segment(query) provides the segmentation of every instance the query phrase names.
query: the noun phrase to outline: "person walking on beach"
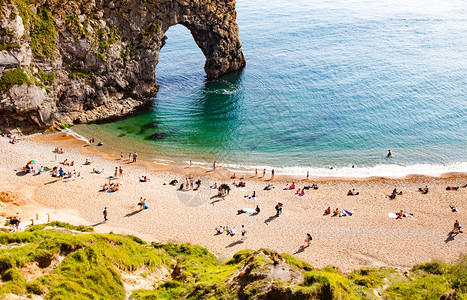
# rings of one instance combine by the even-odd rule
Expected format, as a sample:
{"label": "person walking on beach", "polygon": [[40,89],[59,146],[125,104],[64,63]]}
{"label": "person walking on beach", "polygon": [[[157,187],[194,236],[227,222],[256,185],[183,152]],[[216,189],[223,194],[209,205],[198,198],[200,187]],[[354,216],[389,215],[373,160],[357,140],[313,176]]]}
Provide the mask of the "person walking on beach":
{"label": "person walking on beach", "polygon": [[275,207],[276,211],[276,217],[278,217],[282,212],[282,203],[279,202]]}
{"label": "person walking on beach", "polygon": [[311,243],[312,239],[311,235],[308,233],[307,234],[305,242],[307,243],[307,247],[309,247]]}
{"label": "person walking on beach", "polygon": [[136,152],[134,152],[133,155],[133,162],[136,162],[137,160],[137,156],[138,156]]}
{"label": "person walking on beach", "polygon": [[107,215],[108,215],[107,208],[106,206],[103,211],[104,222],[108,220]]}
{"label": "person walking on beach", "polygon": [[213,164],[213,171],[217,170],[216,169],[216,161],[214,161]]}
{"label": "person walking on beach", "polygon": [[244,225],[242,225],[241,233],[242,237],[242,241],[246,240],[247,236],[246,238],[246,230]]}

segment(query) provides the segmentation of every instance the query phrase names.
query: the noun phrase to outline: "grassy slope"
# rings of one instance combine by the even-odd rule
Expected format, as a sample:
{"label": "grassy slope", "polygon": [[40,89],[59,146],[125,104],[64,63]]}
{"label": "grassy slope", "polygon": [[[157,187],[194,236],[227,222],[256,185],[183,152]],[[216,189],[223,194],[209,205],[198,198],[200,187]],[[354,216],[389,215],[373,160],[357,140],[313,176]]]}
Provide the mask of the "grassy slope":
{"label": "grassy slope", "polygon": [[[91,228],[74,226],[54,222],[55,229],[46,229],[42,226],[31,227],[24,233],[0,233],[0,294],[11,293],[24,296],[37,294],[49,299],[125,299],[125,293],[121,272],[131,272],[142,269],[147,271],[140,276],[153,277],[157,270],[163,268],[170,270],[171,278],[149,290],[142,289],[133,291],[132,298],[141,299],[174,299],[178,298],[199,299],[266,299],[376,299],[376,294],[389,299],[438,299],[442,296],[450,294],[460,299],[467,299],[467,256],[462,256],[457,264],[451,266],[441,262],[433,262],[414,267],[410,274],[402,274],[392,268],[362,269],[345,276],[336,268],[313,269],[309,264],[298,260],[287,254],[279,254],[266,249],[240,251],[229,261],[222,263],[212,254],[202,247],[189,244],[147,244],[136,237],[93,233]],[[50,272],[29,281],[23,277],[24,267],[36,262],[42,270],[49,268]],[[271,276],[271,270],[278,266],[291,272],[297,279],[286,281]]]}

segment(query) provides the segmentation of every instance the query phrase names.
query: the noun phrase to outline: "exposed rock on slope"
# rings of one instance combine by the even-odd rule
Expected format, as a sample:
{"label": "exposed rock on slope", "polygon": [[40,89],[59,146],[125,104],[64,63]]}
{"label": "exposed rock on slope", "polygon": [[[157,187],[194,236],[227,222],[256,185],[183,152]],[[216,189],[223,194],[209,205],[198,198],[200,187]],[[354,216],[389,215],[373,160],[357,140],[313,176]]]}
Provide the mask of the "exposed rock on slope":
{"label": "exposed rock on slope", "polygon": [[159,53],[165,42],[165,33],[171,25],[181,24],[189,29],[195,41],[206,57],[205,69],[208,78],[215,78],[225,73],[238,70],[244,67],[245,61],[238,36],[238,27],[236,23],[235,1],[225,0],[138,0],[116,1],[93,0],[85,1],[50,0],[0,0],[0,90],[2,97],[0,104],[0,128],[5,131],[21,131],[25,132],[48,128],[60,123],[71,123],[88,122],[126,114],[144,105],[151,105],[145,99],[157,93],[155,70],[159,57]]}

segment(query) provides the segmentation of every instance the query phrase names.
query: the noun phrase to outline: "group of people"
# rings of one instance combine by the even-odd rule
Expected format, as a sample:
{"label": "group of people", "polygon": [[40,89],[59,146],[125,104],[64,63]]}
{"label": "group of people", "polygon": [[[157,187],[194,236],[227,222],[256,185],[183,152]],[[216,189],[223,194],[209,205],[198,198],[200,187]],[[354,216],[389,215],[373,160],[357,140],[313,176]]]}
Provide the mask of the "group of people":
{"label": "group of people", "polygon": [[234,236],[236,233],[235,227],[225,226],[220,226],[216,228],[216,230],[217,234],[221,234],[225,232],[227,235]]}
{"label": "group of people", "polygon": [[[346,216],[351,216],[353,215],[353,211],[350,211],[346,209],[341,209],[340,211],[337,207],[333,212],[332,210],[333,215],[332,213],[333,218],[335,216],[343,217]],[[323,215],[330,215],[331,213],[331,208],[329,207],[324,211]]]}
{"label": "group of people", "polygon": [[143,210],[145,210],[149,208],[146,203],[147,199],[146,201],[146,198],[140,197],[140,199],[138,203],[138,204],[140,207],[140,211]]}
{"label": "group of people", "polygon": [[18,232],[19,230],[19,224],[21,223],[21,219],[20,218],[16,216],[11,216],[9,222],[10,228],[10,232]]}
{"label": "group of people", "polygon": [[389,199],[395,199],[397,195],[401,195],[403,194],[402,191],[398,192],[396,187],[395,189],[394,187],[394,189],[391,194],[386,197],[389,197]]}
{"label": "group of people", "polygon": [[113,182],[112,183],[109,179],[109,182],[104,184],[102,190],[100,191],[107,192],[115,192],[119,190],[119,189],[122,185],[121,183]]}
{"label": "group of people", "polygon": [[428,186],[423,187],[425,188],[420,188],[417,190],[423,194],[427,194],[429,191],[429,190]]}

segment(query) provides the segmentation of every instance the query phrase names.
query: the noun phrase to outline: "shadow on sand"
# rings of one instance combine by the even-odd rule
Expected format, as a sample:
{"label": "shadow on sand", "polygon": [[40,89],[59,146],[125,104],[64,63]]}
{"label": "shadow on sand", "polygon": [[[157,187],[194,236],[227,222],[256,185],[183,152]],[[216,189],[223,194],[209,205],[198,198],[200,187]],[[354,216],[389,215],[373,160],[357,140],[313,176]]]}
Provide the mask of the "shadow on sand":
{"label": "shadow on sand", "polygon": [[130,217],[137,214],[141,212],[143,210],[138,210],[134,211],[125,215],[124,217]]}
{"label": "shadow on sand", "polygon": [[278,216],[276,215],[272,215],[274,216],[271,216],[263,222],[267,225],[269,225],[267,224],[278,218]]}
{"label": "shadow on sand", "polygon": [[226,248],[230,248],[243,243],[243,240],[239,240],[237,241],[236,241],[226,246]]}

